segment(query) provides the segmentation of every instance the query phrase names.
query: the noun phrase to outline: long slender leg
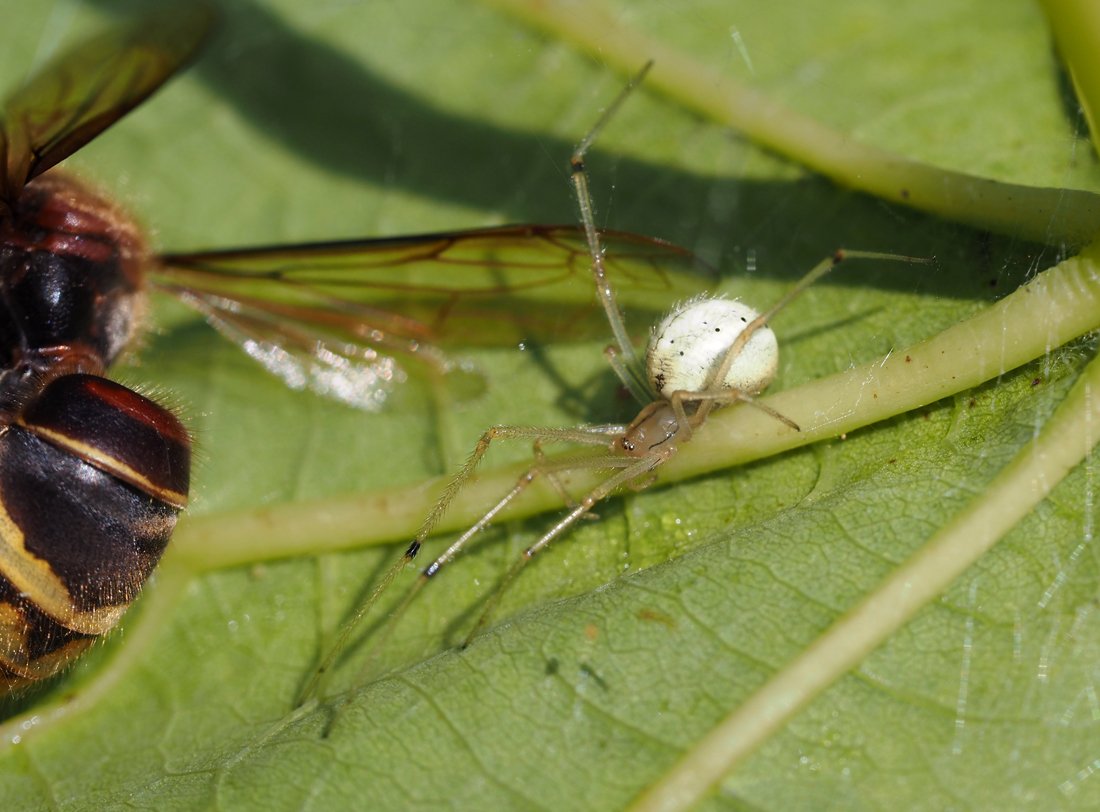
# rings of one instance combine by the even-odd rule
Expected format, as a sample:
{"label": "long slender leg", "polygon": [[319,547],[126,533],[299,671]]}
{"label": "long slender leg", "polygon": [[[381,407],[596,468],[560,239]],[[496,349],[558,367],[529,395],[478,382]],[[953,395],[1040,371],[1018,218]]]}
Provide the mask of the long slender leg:
{"label": "long slender leg", "polygon": [[498,587],[487,603],[477,622],[462,645],[466,647],[485,625],[495,610],[503,594],[531,559],[571,527],[589,510],[621,486],[650,472],[666,460],[665,455],[653,454],[646,457],[635,459],[623,457],[615,459],[625,460],[629,465],[603,482],[587,494],[584,499],[527,549],[505,575]]}
{"label": "long slender leg", "polygon": [[718,388],[717,383],[725,379],[732,365],[744,349],[757,330],[765,326],[769,320],[811,285],[831,270],[844,259],[844,253],[839,252],[817,264],[775,303],[746,325],[729,347],[724,356],[721,364],[716,367],[708,378],[704,390],[714,390]]}
{"label": "long slender leg", "polygon": [[[575,501],[564,486],[560,479],[554,474],[548,472],[545,477],[549,483],[562,500],[565,505],[569,507],[574,506]],[[540,467],[546,463],[547,459],[540,439],[536,439],[533,444],[532,452],[535,463],[535,467]]]}
{"label": "long slender leg", "polygon": [[347,647],[352,635],[380,598],[387,590],[396,578],[415,557],[415,551],[410,547],[395,564],[390,567],[368,597],[357,607],[355,612],[343,625],[336,639],[309,679],[300,692],[296,700],[296,706],[300,706],[306,702],[319,696],[325,679]]}
{"label": "long slender leg", "polygon": [[[539,477],[560,472],[587,469],[603,469],[629,466],[634,462],[631,458],[615,456],[591,457],[546,461],[529,469],[518,478],[514,486],[472,526],[447,547],[435,560],[424,569],[386,621],[385,626],[370,646],[362,671],[365,680],[376,652],[380,651],[418,594],[442,568],[453,561],[469,541],[486,527]],[[337,645],[329,656],[303,696],[307,698],[313,695],[321,674],[329,669],[350,638],[351,633],[368,613],[373,603],[411,559],[406,556],[392,568],[367,601],[344,628]]]}
{"label": "long slender leg", "polygon": [[[702,425],[713,408],[737,402],[745,404],[759,410],[783,423],[795,431],[800,432],[801,428],[797,423],[774,409],[756,400],[753,396],[735,389],[720,389],[707,392],[693,392],[686,390],[678,390],[672,393],[670,400],[677,418],[679,429],[677,433],[677,441],[681,444],[691,439],[695,429]],[[688,416],[684,408],[684,403],[698,403],[698,409]]]}
{"label": "long slender leg", "polygon": [[[605,446],[609,438],[622,434],[626,427],[616,424],[607,424],[569,429],[507,426],[494,426],[484,433],[463,468],[450,482],[412,542],[397,562],[389,569],[375,588],[344,625],[332,646],[300,693],[297,701],[299,705],[316,696],[324,678],[348,646],[352,635],[402,570],[414,560],[427,536],[473,473],[494,439],[533,438],[537,441],[568,442],[591,446]],[[446,551],[427,567],[412,591],[417,592],[421,587],[420,581],[428,579],[458,554],[462,547],[528,486],[540,473],[588,467],[599,467],[597,463],[601,458],[597,457],[590,463],[586,460],[544,461],[525,472],[513,488],[476,523],[451,544]],[[413,598],[410,593],[391,617],[395,623]],[[615,457],[608,457],[602,467],[615,467]],[[378,640],[371,648],[376,651],[382,641]]]}
{"label": "long slender leg", "polygon": [[632,395],[643,405],[653,401],[657,395],[651,391],[645,372],[638,363],[631,365],[621,355],[618,349],[613,344],[604,348],[604,354],[616,375],[623,382],[633,382],[625,384]]}
{"label": "long slender leg", "polygon": [[618,425],[597,426],[574,428],[556,428],[513,426],[493,426],[482,435],[470,456],[456,475],[450,481],[419,529],[406,555],[410,558],[415,557],[423,540],[430,534],[471,476],[495,439],[528,439],[552,442],[569,442],[587,445],[604,445],[609,437],[622,432],[623,427]]}
{"label": "long slender leg", "polygon": [[[448,546],[446,550],[424,569],[422,574],[427,578],[433,577],[445,565],[454,559],[469,540],[490,524],[502,510],[506,507],[539,477],[563,471],[573,471],[585,469],[604,469],[626,467],[633,463],[632,458],[616,456],[596,456],[598,457],[579,458],[551,461],[529,468],[517,481],[511,490],[473,525]],[[587,497],[573,509],[588,501]]]}
{"label": "long slender leg", "polygon": [[715,389],[715,383],[724,380],[733,363],[743,350],[754,333],[807,289],[843,261],[851,259],[899,261],[913,263],[928,263],[930,259],[867,251],[852,251],[840,249],[831,256],[821,261],[808,272],[774,304],[746,325],[726,352],[722,362],[709,377],[705,390]]}
{"label": "long slender leg", "polygon": [[[534,467],[539,469],[544,474],[545,478],[561,499],[563,504],[569,508],[575,507],[577,503],[556,473],[543,450],[543,442],[537,438],[533,444],[533,456],[535,460]],[[596,514],[589,514],[583,518],[590,519],[597,518]]]}
{"label": "long slender leg", "polygon": [[[628,83],[616,98],[606,109],[589,132],[578,145],[570,160],[572,172],[571,177],[592,261],[592,269],[597,295],[606,315],[625,367],[638,368],[640,364],[626,329],[624,319],[616,301],[613,288],[608,280],[603,259],[604,252],[595,223],[595,217],[585,169],[584,158],[595,139],[644,77],[652,65],[651,61]],[[640,383],[636,375],[624,374],[621,366],[613,365],[623,382],[639,401],[644,403],[652,399],[652,395]]]}

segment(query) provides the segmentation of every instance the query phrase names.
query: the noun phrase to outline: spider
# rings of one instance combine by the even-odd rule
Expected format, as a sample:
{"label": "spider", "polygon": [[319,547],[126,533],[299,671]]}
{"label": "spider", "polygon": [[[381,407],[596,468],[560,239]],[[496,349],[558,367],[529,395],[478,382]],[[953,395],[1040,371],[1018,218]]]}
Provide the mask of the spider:
{"label": "spider", "polygon": [[[451,480],[419,528],[412,543],[346,623],[333,646],[301,693],[300,704],[315,696],[324,677],[347,646],[352,634],[399,573],[416,558],[423,544],[476,471],[494,440],[532,440],[534,462],[501,498],[424,569],[389,618],[370,650],[376,653],[421,590],[512,502],[539,478],[546,479],[570,509],[521,554],[488,601],[463,646],[467,646],[488,621],[503,594],[531,559],[592,512],[596,505],[623,487],[639,490],[648,486],[656,469],[674,457],[717,408],[739,403],[759,409],[797,433],[801,429],[794,421],[755,399],[774,380],[778,367],[778,342],[767,322],[804,291],[846,259],[924,261],[920,259],[877,252],[840,250],[819,262],[770,307],[761,312],[740,301],[705,294],[677,304],[653,329],[643,364],[633,346],[605,268],[604,251],[595,220],[584,159],[593,142],[648,72],[650,62],[626,85],[579,144],[570,159],[571,178],[590,255],[595,290],[615,340],[604,352],[616,375],[643,407],[630,424],[598,424],[567,428],[506,425],[494,425],[484,432],[469,457]],[[571,497],[559,478],[561,474],[584,470],[612,472],[578,500]],[[542,449],[547,443],[565,443],[602,449],[603,453],[551,460]]]}

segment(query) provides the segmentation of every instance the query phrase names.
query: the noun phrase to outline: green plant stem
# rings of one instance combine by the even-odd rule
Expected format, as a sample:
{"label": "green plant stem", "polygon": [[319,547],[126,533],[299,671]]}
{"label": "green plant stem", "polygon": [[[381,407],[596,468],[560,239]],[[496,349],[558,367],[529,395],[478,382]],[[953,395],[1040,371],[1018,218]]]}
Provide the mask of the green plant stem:
{"label": "green plant stem", "polygon": [[1040,4],[1048,18],[1061,56],[1068,68],[1078,98],[1084,110],[1094,145],[1098,145],[1097,118],[1100,113],[1100,64],[1096,57],[1097,43],[1100,43],[1100,5],[1093,0],[1040,0]]}
{"label": "green plant stem", "polygon": [[[1005,183],[928,165],[861,143],[850,136],[796,112],[725,75],[713,71],[694,58],[636,30],[596,2],[560,0],[482,0],[487,4],[572,45],[629,76],[650,59],[655,63],[646,80],[646,87],[701,115],[741,131],[761,145],[802,164],[841,185],[951,220],[994,232],[1054,245],[1083,246],[1100,232],[1100,196],[1086,191]],[[1071,5],[1070,0],[1050,0],[1050,4]]]}

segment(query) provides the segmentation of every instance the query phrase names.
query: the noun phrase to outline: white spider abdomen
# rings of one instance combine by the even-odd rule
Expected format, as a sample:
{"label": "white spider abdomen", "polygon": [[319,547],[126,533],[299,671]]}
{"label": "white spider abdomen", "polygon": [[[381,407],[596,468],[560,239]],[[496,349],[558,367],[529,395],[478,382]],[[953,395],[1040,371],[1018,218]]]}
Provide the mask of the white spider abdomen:
{"label": "white spider abdomen", "polygon": [[[678,305],[655,327],[647,352],[647,371],[653,387],[663,398],[669,398],[676,391],[702,392],[706,390],[709,375],[716,371],[733,343],[749,323],[760,314],[742,302],[717,298],[696,298]],[[733,361],[724,379],[714,383],[713,390],[731,389],[752,395],[759,393],[774,380],[778,364],[778,344],[774,333],[767,325],[757,328]]]}

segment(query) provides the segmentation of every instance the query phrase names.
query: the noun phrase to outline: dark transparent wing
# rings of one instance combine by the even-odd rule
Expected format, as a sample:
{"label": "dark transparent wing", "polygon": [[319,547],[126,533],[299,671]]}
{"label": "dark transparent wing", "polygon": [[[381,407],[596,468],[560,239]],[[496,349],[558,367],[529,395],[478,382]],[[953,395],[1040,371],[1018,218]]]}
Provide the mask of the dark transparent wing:
{"label": "dark transparent wing", "polygon": [[[593,293],[588,250],[580,229],[566,226],[509,226],[461,232],[295,246],[167,255],[152,276],[155,285],[197,308],[217,329],[293,387],[306,387],[363,408],[378,408],[395,385],[410,375],[472,376],[457,360],[463,347],[610,338],[610,332]],[[679,246],[630,233],[604,233],[607,269],[639,339],[673,302],[708,289],[714,275]]]}
{"label": "dark transparent wing", "polygon": [[11,207],[28,181],[62,161],[147,98],[194,55],[212,27],[213,13],[201,3],[190,3],[167,12],[149,16],[127,27],[121,27],[82,43],[50,62],[5,101],[0,122],[0,200]]}

